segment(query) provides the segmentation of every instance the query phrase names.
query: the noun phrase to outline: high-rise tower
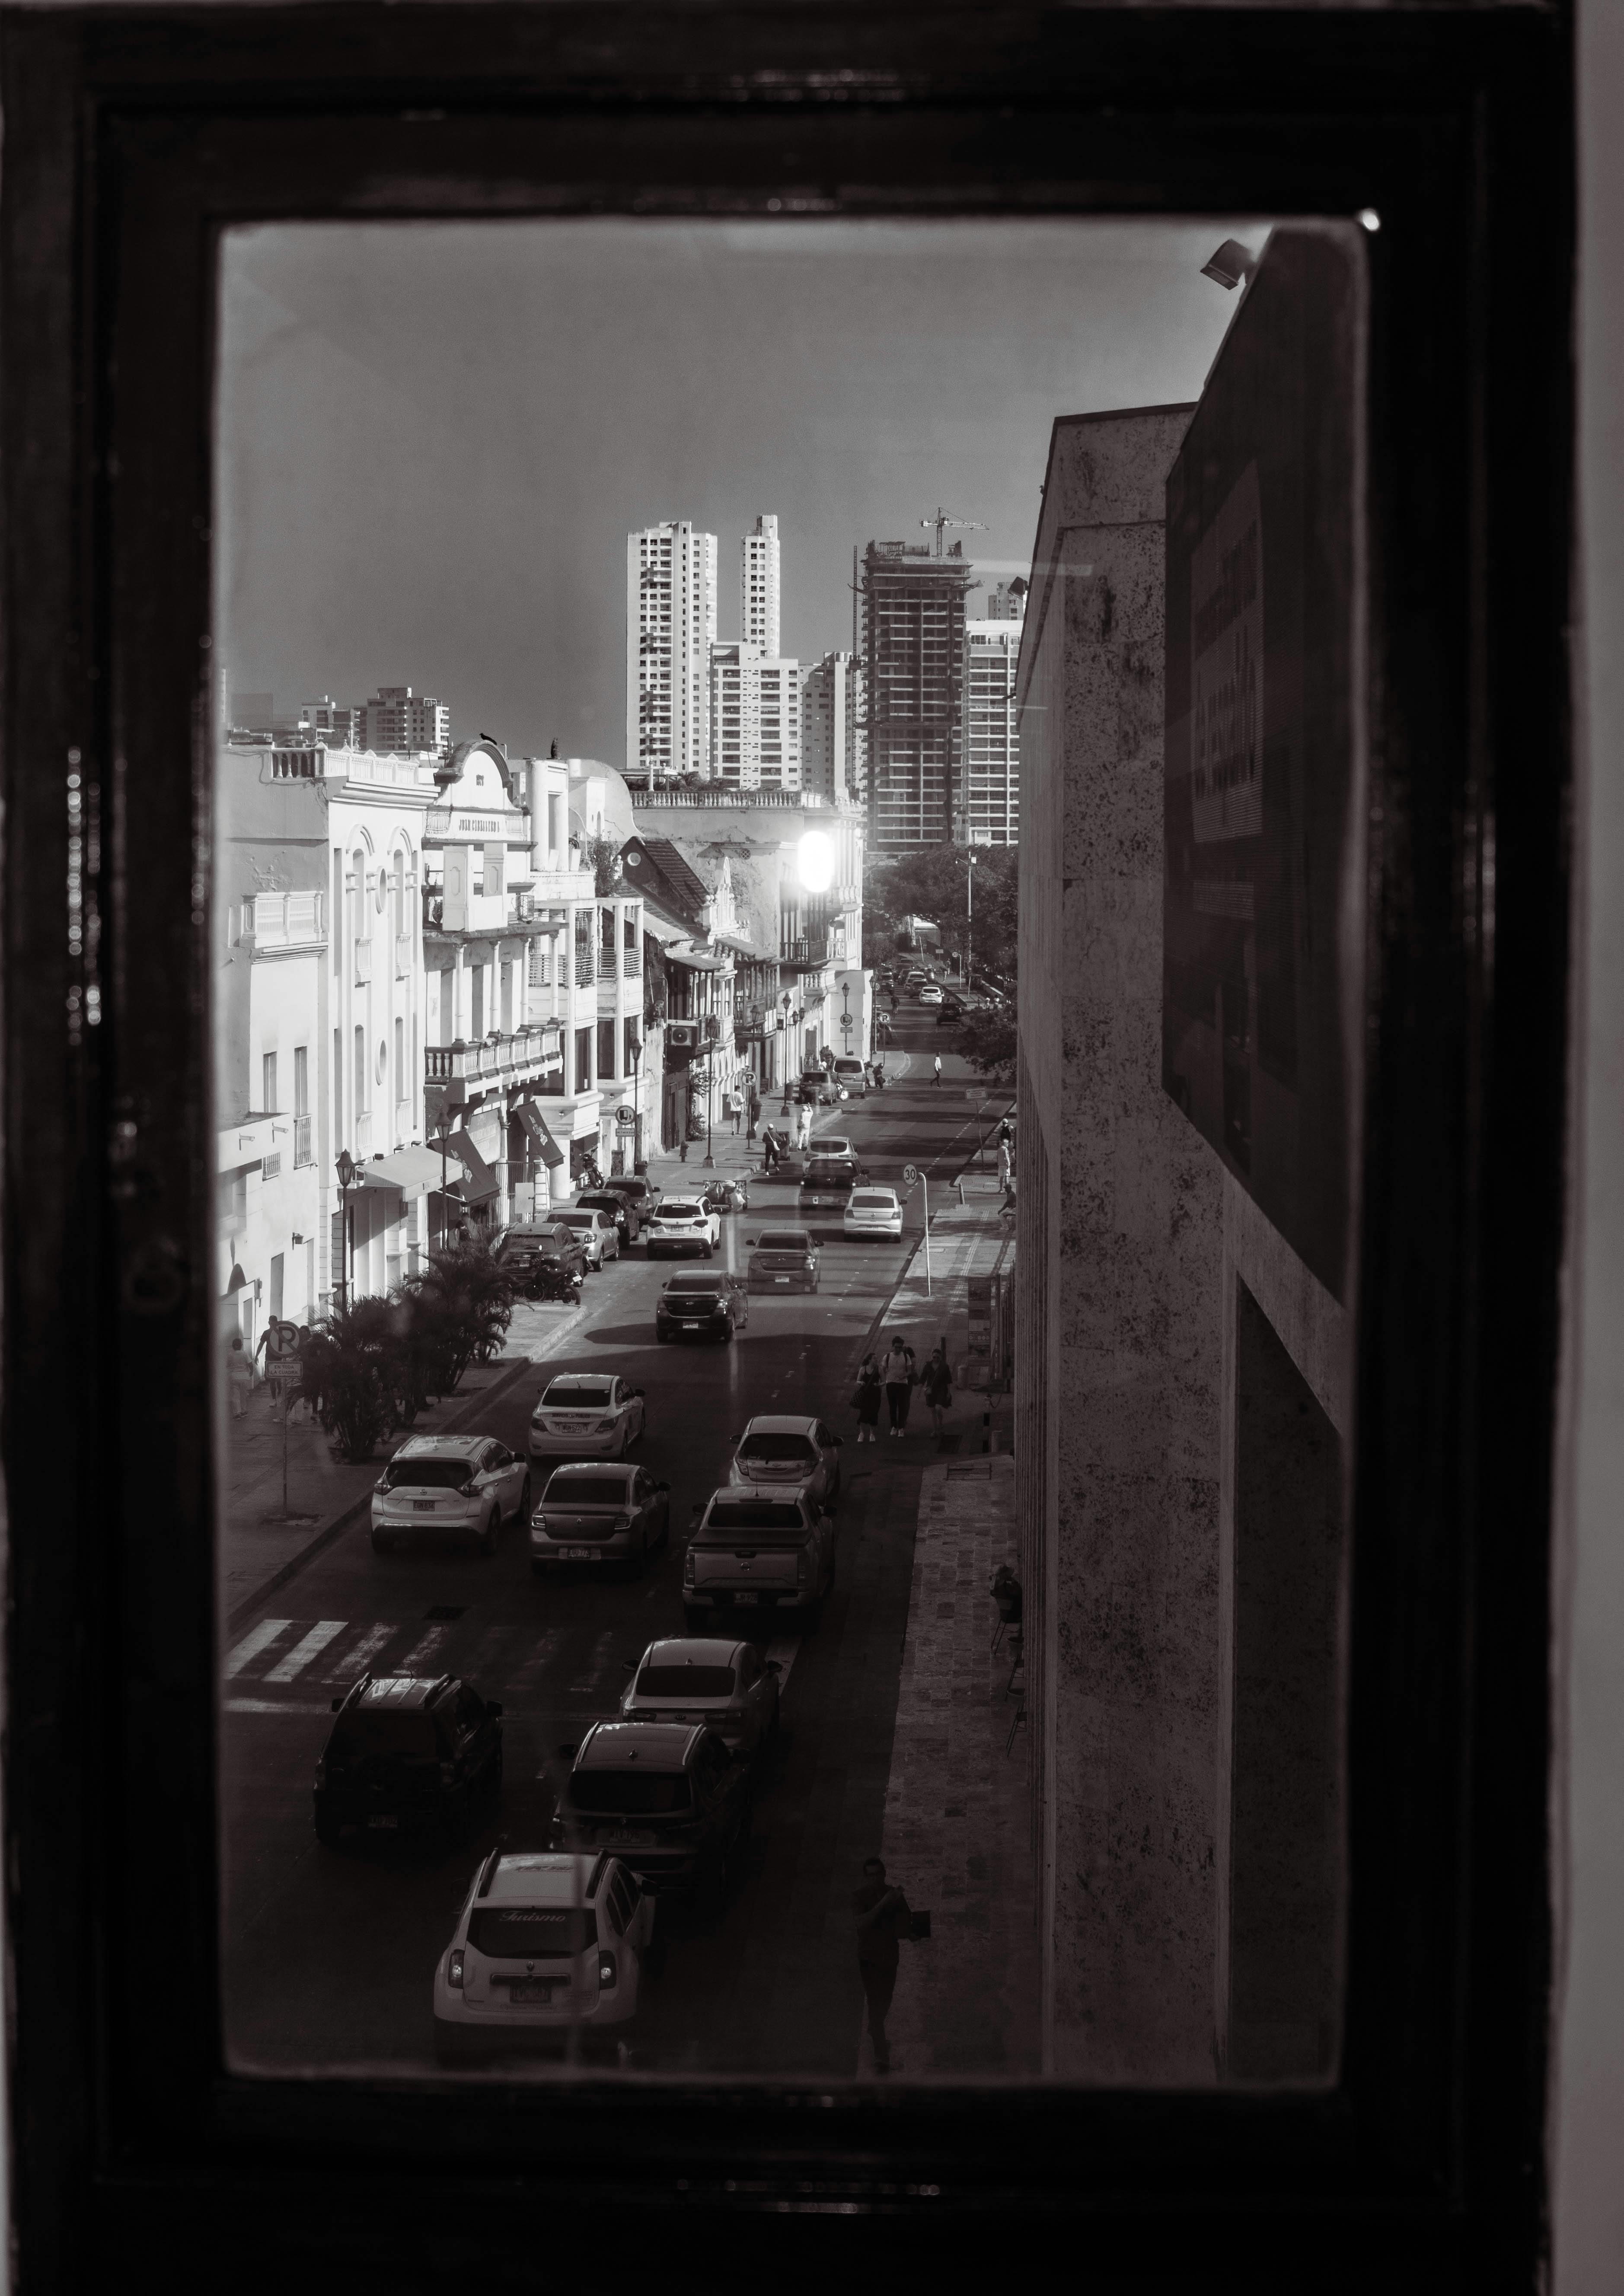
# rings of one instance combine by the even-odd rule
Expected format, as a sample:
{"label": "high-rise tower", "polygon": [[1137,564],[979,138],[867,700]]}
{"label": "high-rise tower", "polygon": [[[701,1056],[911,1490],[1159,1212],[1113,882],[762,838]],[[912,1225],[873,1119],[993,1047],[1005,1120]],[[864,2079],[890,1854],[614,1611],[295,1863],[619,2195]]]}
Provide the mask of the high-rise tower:
{"label": "high-rise tower", "polygon": [[709,744],[709,654],[716,632],[717,537],[675,520],[634,532],[627,537],[626,693],[626,772],[633,784],[652,785],[687,773],[707,772]]}
{"label": "high-rise tower", "polygon": [[953,840],[962,765],[965,603],[972,570],[956,541],[940,556],[925,546],[873,541],[854,562],[856,647],[862,663],[867,731],[869,848],[880,855]]}
{"label": "high-rise tower", "polygon": [[765,513],[757,517],[754,531],[743,537],[741,545],[741,608],[740,636],[742,642],[758,647],[765,658],[777,659],[780,648],[780,545],[777,516]]}

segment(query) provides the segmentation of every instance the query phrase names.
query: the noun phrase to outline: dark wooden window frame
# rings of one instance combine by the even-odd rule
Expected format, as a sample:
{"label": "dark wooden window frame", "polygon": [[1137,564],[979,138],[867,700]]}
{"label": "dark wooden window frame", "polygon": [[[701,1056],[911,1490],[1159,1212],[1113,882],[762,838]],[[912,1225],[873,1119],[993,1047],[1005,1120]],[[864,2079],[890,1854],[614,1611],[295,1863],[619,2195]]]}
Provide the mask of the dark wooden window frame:
{"label": "dark wooden window frame", "polygon": [[[1561,11],[662,4],[5,12],[3,344],[6,1381],[3,1438],[11,1511],[5,1822],[14,2209],[25,2288],[171,2282],[189,2253],[240,2286],[529,2285],[572,2251],[704,2281],[716,2240],[750,2241],[752,2259],[972,2259],[1016,2273],[1046,2253],[1091,2285],[1522,2289],[1534,2284],[1546,2226],[1551,1461],[1566,1099],[1571,543],[1571,58]],[[209,1293],[213,1193],[206,1066],[212,252],[234,218],[619,213],[1346,215],[1374,208],[1369,477],[1374,535],[1370,978],[1351,1713],[1349,1972],[1339,2086],[1325,2096],[587,2090],[268,2085],[222,2072],[217,1969]]]}

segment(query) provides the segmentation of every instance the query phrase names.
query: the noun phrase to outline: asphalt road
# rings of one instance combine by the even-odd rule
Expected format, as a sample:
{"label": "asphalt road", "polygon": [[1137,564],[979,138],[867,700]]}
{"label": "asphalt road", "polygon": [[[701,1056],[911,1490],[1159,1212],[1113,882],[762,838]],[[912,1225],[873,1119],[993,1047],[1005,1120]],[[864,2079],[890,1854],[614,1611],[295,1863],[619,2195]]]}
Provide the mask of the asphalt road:
{"label": "asphalt road", "polygon": [[[856,2069],[860,2005],[848,1900],[880,1832],[908,1599],[919,1474],[932,1452],[927,1423],[901,1444],[857,1447],[848,1400],[853,1372],[912,1246],[829,1241],[817,1296],[752,1300],[750,1324],[731,1349],[654,1343],[652,1303],[670,1267],[635,1252],[589,1280],[579,1316],[537,1327],[549,1355],[493,1405],[486,1431],[521,1450],[536,1395],[556,1371],[614,1367],[647,1390],[650,1416],[642,1462],[672,1485],[672,1539],[642,1580],[618,1584],[586,1570],[561,1583],[533,1578],[522,1534],[509,1530],[496,1557],[373,1553],[364,1523],[345,1534],[237,1628],[225,1661],[221,1751],[226,1883],[224,1961],[227,2047],[241,2069],[432,2070],[431,1979],[473,1868],[490,1846],[545,1847],[562,1745],[616,1707],[629,1658],[656,1635],[683,1632],[679,1581],[689,1507],[724,1478],[734,1437],[756,1411],[817,1410],[848,1437],[838,1585],[817,1635],[767,1645],[783,1663],[784,1757],[757,1792],[753,1862],[709,1923],[661,1907],[670,1950],[633,2035],[634,2064],[652,2070],[849,2076]],[[322,1849],[312,1833],[310,1786],[334,1696],[365,1670],[455,1672],[504,1704],[505,1774],[501,1810],[460,1848]],[[822,1116],[818,1129],[849,1131],[876,1179],[912,1160],[947,1176],[974,1149],[983,1095],[945,1052],[945,1086],[929,1081],[931,1054],[951,1039],[921,1017],[897,1031],[913,1072],[883,1092]],[[725,1219],[722,1264],[742,1265],[745,1236],[793,1206],[794,1189],[756,1181],[751,1212]]]}

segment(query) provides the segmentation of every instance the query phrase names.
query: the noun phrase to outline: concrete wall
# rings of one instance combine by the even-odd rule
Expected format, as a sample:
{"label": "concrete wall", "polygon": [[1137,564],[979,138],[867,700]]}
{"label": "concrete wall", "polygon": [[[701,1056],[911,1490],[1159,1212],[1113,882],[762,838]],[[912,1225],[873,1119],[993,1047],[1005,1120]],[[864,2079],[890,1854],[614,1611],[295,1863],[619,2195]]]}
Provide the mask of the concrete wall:
{"label": "concrete wall", "polygon": [[1047,1331],[1023,1326],[1016,1374],[1023,1493],[1044,1509],[1029,1533],[1045,1947],[1046,2070],[1061,2078],[1141,2084],[1210,2082],[1214,2078],[1215,1776],[1218,1720],[1218,1567],[1223,1194],[1219,1165],[1161,1090],[1163,759],[1163,483],[1191,410],[1176,408],[1063,420],[1054,430],[1019,677],[1026,817],[1021,849],[1023,1183],[1032,1176],[1032,1126],[1050,1178],[1046,1198],[1022,1185],[1021,1264],[1050,1269]]}

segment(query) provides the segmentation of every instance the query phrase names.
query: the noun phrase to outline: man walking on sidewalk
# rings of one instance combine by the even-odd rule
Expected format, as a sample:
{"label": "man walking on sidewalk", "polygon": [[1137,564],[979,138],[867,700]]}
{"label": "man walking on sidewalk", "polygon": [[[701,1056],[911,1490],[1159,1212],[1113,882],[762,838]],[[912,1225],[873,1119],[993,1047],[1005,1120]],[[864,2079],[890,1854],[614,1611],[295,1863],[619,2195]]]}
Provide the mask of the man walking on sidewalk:
{"label": "man walking on sidewalk", "polygon": [[884,2024],[895,1990],[899,1956],[898,1939],[912,1934],[913,1916],[902,1889],[886,1885],[884,1864],[878,1857],[865,1860],[863,1883],[853,1896],[859,1969],[867,2006],[867,2019],[876,2071],[890,2071],[890,2052]]}
{"label": "man walking on sidewalk", "polygon": [[915,1375],[914,1353],[900,1332],[897,1331],[883,1360],[882,1375],[884,1383],[890,1420],[890,1431],[892,1438],[900,1439],[905,1433]]}
{"label": "man walking on sidewalk", "polygon": [[943,1073],[941,1055],[939,1054],[934,1056],[933,1066],[933,1082],[936,1086],[940,1086]]}

